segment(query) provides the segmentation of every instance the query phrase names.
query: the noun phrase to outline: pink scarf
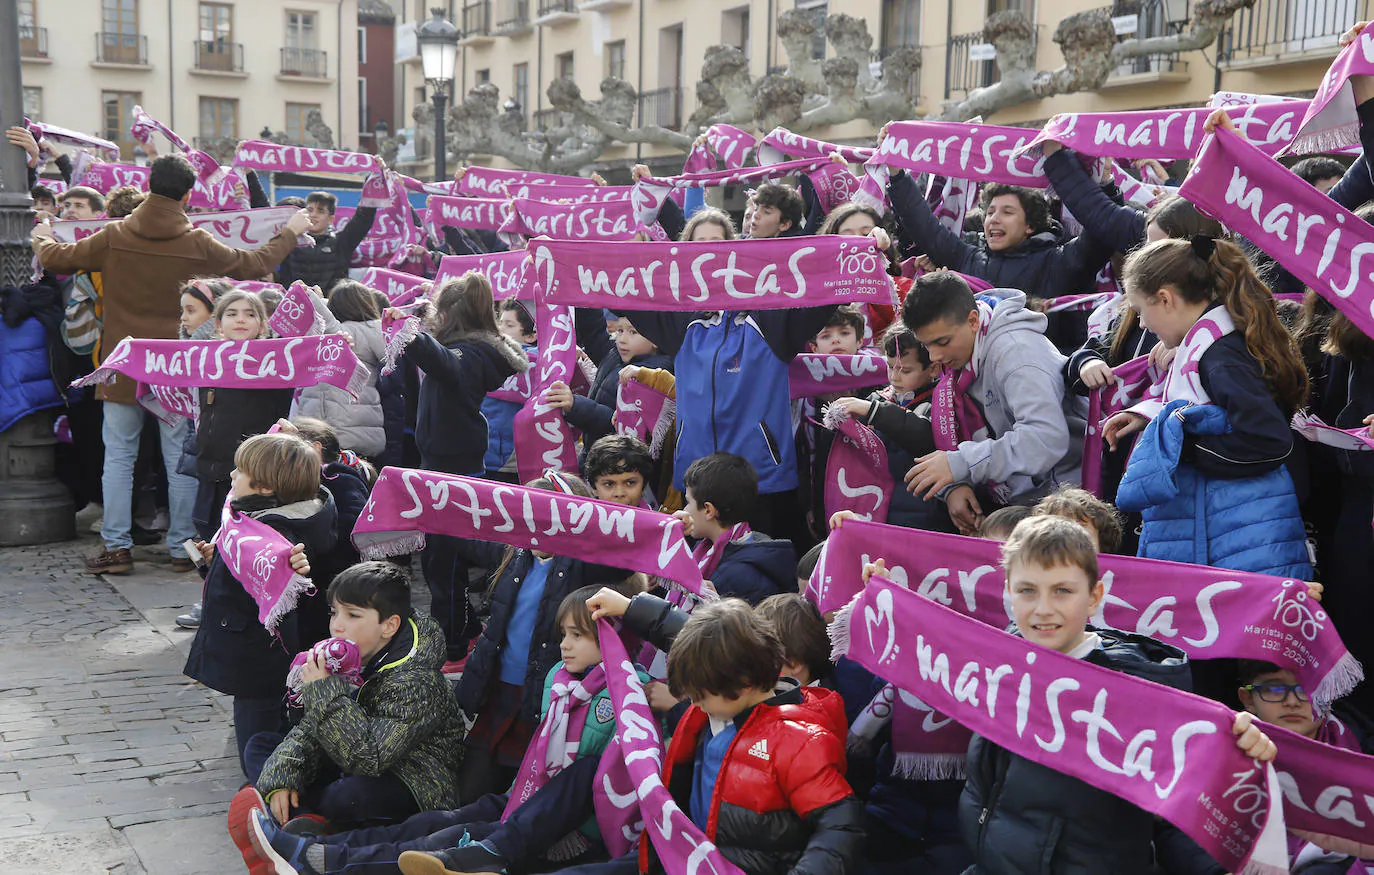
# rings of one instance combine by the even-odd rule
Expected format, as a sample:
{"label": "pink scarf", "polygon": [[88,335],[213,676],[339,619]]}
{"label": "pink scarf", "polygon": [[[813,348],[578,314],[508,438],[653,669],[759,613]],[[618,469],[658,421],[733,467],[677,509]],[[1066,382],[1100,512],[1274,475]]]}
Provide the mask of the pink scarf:
{"label": "pink scarf", "polygon": [[840,510],[852,511],[867,521],[886,522],[894,485],[884,444],[872,429],[852,418],[841,405],[832,404],[825,413],[824,426],[836,432],[827,461],[824,497],[824,509],[827,519]]}
{"label": "pink scarf", "polygon": [[1106,418],[1141,401],[1160,375],[1158,370],[1151,366],[1147,354],[1113,368],[1113,382],[1107,387],[1090,391],[1081,470],[1081,486],[1096,496],[1101,497],[1102,460],[1103,456],[1102,425]]}
{"label": "pink scarf", "polygon": [[125,337],[95,371],[72,382],[72,387],[111,383],[119,373],[137,382],[149,385],[194,388],[209,386],[261,389],[299,388],[325,383],[349,392],[354,397],[371,382],[372,374],[357,358],[345,338],[339,335],[238,341],[226,340],[160,340]]}
{"label": "pink scarf", "polygon": [[431,195],[428,200],[425,218],[425,229],[436,245],[443,242],[442,229],[449,227],[489,230],[498,230],[508,217],[510,210],[509,203],[505,200],[490,198],[471,198]]}
{"label": "pink scarf", "polygon": [[[607,849],[612,856],[623,855],[634,847],[635,821],[648,826],[646,834],[667,873],[696,873],[707,867],[717,875],[743,875],[742,871],[729,862],[677,804],[661,780],[663,752],[657,720],[650,710],[641,683],[622,642],[604,618],[597,623],[607,683],[617,720],[617,730],[612,744],[617,755],[604,757],[595,779],[598,820]],[[620,830],[608,830],[601,813],[619,813]]]}
{"label": "pink scarf", "polygon": [[414,303],[418,299],[427,295],[435,285],[421,277],[412,274],[375,267],[365,269],[360,280],[363,285],[383,292],[390,300],[392,306],[401,307]]}
{"label": "pink scarf", "polygon": [[[1006,750],[1107,791],[1176,825],[1229,871],[1254,875],[1287,873],[1283,810],[1274,768],[1254,762],[1236,747],[1231,729],[1235,713],[1223,705],[1039,647],[953,611],[881,577],[873,577],[865,590],[838,614],[831,628],[836,655],[846,655]],[[1103,734],[1130,742],[1106,745],[1102,745]],[[1223,817],[1229,828],[1223,832],[1213,825]]]}
{"label": "pink scarf", "polygon": [[317,310],[315,301],[308,287],[303,282],[296,280],[285,294],[269,320],[269,327],[280,337],[299,337],[323,333],[325,321]]}
{"label": "pink scarf", "polygon": [[[190,162],[207,191],[215,191],[220,180],[226,172],[212,156],[194,147],[164,124],[147,114],[140,105],[133,108],[133,122],[130,128],[131,135],[146,146],[154,133],[161,133],[174,148],[183,153]],[[246,209],[249,204],[242,204]]]}
{"label": "pink scarf", "polygon": [[469,197],[525,198],[529,196],[525,188],[529,185],[555,184],[585,186],[595,186],[591,178],[474,166],[465,169],[454,183],[452,194]]}
{"label": "pink scarf", "polygon": [[581,678],[576,678],[564,667],[560,666],[552,683],[549,702],[536,734],[524,755],[501,818],[504,822],[554,776],[572,764],[576,759],[591,701],[606,688],[605,672],[601,664],[593,667]]}
{"label": "pink scarf", "polygon": [[[577,347],[571,307],[541,303],[536,306],[535,320],[538,340],[537,377],[532,396],[514,418],[514,437],[517,467],[521,482],[529,482],[548,470],[577,472],[576,430],[565,419],[563,411],[548,404],[545,398],[548,389],[556,380],[572,386],[577,368]],[[536,286],[536,301],[540,297]]]}
{"label": "pink scarf", "polygon": [[114,162],[104,162],[93,160],[88,153],[78,153],[73,162],[72,179],[74,185],[84,185],[106,193],[115,187],[132,186],[142,191],[148,191],[150,169],[138,165]]}
{"label": "pink scarf", "polygon": [[704,140],[693,145],[684,164],[683,173],[696,173],[716,169],[717,156],[727,169],[737,170],[745,165],[757,143],[756,137],[730,124],[718,123],[708,127]]}
{"label": "pink scarf", "polygon": [[886,260],[871,238],[834,235],[753,240],[685,243],[641,243],[613,245],[589,241],[535,240],[530,245],[535,280],[541,282],[549,301],[579,307],[629,308],[674,311],[782,309],[850,301],[895,304],[894,285],[885,270]]}
{"label": "pink scarf", "polygon": [[551,184],[532,184],[524,186],[524,196],[532,200],[548,202],[563,202],[575,204],[629,200],[633,192],[633,186],[629,185],[614,186],[610,185],[601,186],[573,185],[553,183]]}
{"label": "pink scarf", "polygon": [[630,200],[575,204],[551,203],[520,198],[511,202],[513,208],[499,229],[504,234],[518,234],[526,238],[547,237],[558,239],[597,241],[624,241],[632,239],[636,233],[647,230],[648,223],[640,223]]}
{"label": "pink scarf", "polygon": [[[187,217],[193,227],[204,229],[220,242],[233,248],[249,250],[259,248],[276,236],[297,211],[289,206],[233,211],[189,214]],[[75,242],[93,234],[118,219],[92,219],[88,220],[64,220],[53,223],[54,238],[61,242]],[[302,235],[302,239],[309,240],[308,235]]]}
{"label": "pink scarf", "polygon": [[862,352],[856,355],[804,353],[798,355],[788,364],[789,392],[791,399],[812,398],[828,393],[851,393],[858,390],[882,385],[886,379],[886,360],[882,355],[871,352]]}
{"label": "pink scarf", "polygon": [[874,739],[884,726],[892,724],[893,773],[909,780],[932,781],[964,778],[966,771],[966,753],[973,734],[968,729],[932,708],[915,695],[889,683],[879,691],[856,719],[849,733],[851,750],[868,752]]}
{"label": "pink scarf", "polygon": [[1374,450],[1374,438],[1371,438],[1369,427],[1364,425],[1351,429],[1341,429],[1328,425],[1319,417],[1307,411],[1300,411],[1295,413],[1291,423],[1292,428],[1309,441],[1348,451],[1363,451]]}
{"label": "pink scarf", "polygon": [[674,399],[639,380],[632,378],[620,384],[614,421],[616,434],[632,436],[648,445],[651,456],[656,459],[660,458],[664,442],[674,426],[676,414],[676,403]]}
{"label": "pink scarf", "polygon": [[[1203,123],[1212,110],[1203,107],[1190,109],[1169,109],[1100,113],[1073,113],[1055,115],[1023,149],[1023,153],[1038,156],[1043,141],[1053,140],[1085,156],[1139,159],[1186,160],[1193,157],[1203,137]],[[1297,102],[1254,103],[1228,111],[1247,139],[1268,154],[1278,153],[1289,144],[1304,107]]]}
{"label": "pink scarf", "polygon": [[932,399],[932,420],[934,441],[938,450],[955,451],[962,442],[973,440],[978,433],[987,430],[982,410],[968,392],[976,377],[972,364],[977,358],[977,346],[985,340],[990,329],[992,310],[986,303],[979,301],[980,326],[975,341],[975,351],[968,364],[956,371],[942,368]]}
{"label": "pink scarf", "polygon": [[[859,183],[846,168],[834,163],[826,156],[772,164],[767,166],[683,174],[667,178],[645,177],[637,181],[634,201],[641,222],[647,224],[655,217],[662,202],[670,193],[684,191],[688,188],[704,188],[731,185],[750,185],[802,174],[809,176],[829,210],[844,200],[836,200],[842,192],[857,191]],[[849,174],[850,180],[842,179]]]}
{"label": "pink scarf", "polygon": [[1282,789],[1285,819],[1290,832],[1325,849],[1366,859],[1374,858],[1374,833],[1370,829],[1374,814],[1370,788],[1374,788],[1374,758],[1342,744],[1342,739],[1329,730],[1325,733],[1331,742],[1312,740],[1281,727],[1265,725],[1264,730],[1276,744],[1279,752],[1274,764]]}
{"label": "pink scarf", "polygon": [[926,194],[926,199],[936,220],[948,230],[957,235],[962,235],[966,217],[976,201],[978,186],[969,180],[931,175]]}
{"label": "pink scarf", "polygon": [[868,170],[895,168],[914,173],[933,173],[948,177],[1044,188],[1049,183],[1043,172],[1043,161],[1018,154],[1032,139],[1033,133],[1022,128],[940,121],[903,121],[888,124],[886,137],[866,166]]}
{"label": "pink scarf", "polygon": [[798,159],[827,158],[838,151],[850,164],[863,164],[875,154],[876,149],[834,144],[794,133],[782,127],[776,127],[765,136],[758,148],[758,158],[760,166],[780,163],[790,157]]}
{"label": "pink scarf", "polygon": [[175,427],[181,417],[196,422],[198,418],[198,395],[193,389],[185,387],[150,386],[139,383],[136,388],[137,401],[141,406],[167,425]]}
{"label": "pink scarf", "polygon": [[471,255],[449,255],[442,258],[434,280],[434,288],[441,288],[446,281],[460,277],[472,269],[484,274],[491,283],[494,300],[504,300],[516,297],[524,289],[525,271],[528,255],[524,250]]}
{"label": "pink scarf", "polygon": [[312,148],[279,144],[257,140],[248,140],[240,143],[232,166],[265,171],[298,173],[309,172],[354,173],[370,174],[384,171],[384,164],[379,156],[343,150]]}
{"label": "pink scarf", "polygon": [[405,315],[398,319],[388,313],[384,313],[381,321],[383,338],[383,361],[380,369],[383,376],[393,372],[406,346],[416,339],[424,329],[419,317],[413,314],[420,309],[423,302],[418,301],[399,308]]}
{"label": "pink scarf", "polygon": [[304,665],[314,657],[319,657],[323,665],[330,675],[340,677],[354,687],[361,687],[363,683],[361,676],[362,666],[360,651],[356,643],[350,640],[330,637],[318,642],[308,650],[297,654],[291,663],[286,680],[287,691],[286,698],[289,706],[302,707],[301,694],[305,684],[302,678]]}
{"label": "pink scarf", "polygon": [[1305,183],[1273,159],[1230,132],[1219,131],[1204,143],[1179,194],[1253,242],[1343,313],[1365,334],[1374,336],[1374,286],[1366,278],[1372,267],[1367,258],[1374,249],[1374,228]]}
{"label": "pink scarf", "polygon": [[216,553],[224,562],[230,574],[258,604],[258,621],[273,635],[282,619],[296,608],[300,596],[315,594],[315,588],[309,579],[292,571],[289,559],[293,546],[280,532],[248,515],[231,510],[232,499],[226,499],[221,518],[221,525],[214,539]]}
{"label": "pink scarf", "polygon": [[491,541],[666,577],[694,592],[700,592],[702,579],[695,560],[682,535],[682,523],[673,516],[596,500],[477,478],[386,466],[382,471],[352,534],[352,542],[367,559],[419,551],[427,533]]}
{"label": "pink scarf", "polygon": [[1153,384],[1146,390],[1144,399],[1128,409],[1148,419],[1154,419],[1169,402],[1182,399],[1194,404],[1210,404],[1211,400],[1200,382],[1200,361],[1212,344],[1235,331],[1235,325],[1228,311],[1220,306],[1206,312],[1189,330],[1180,344],[1162,380]]}
{"label": "pink scarf", "polygon": [[713,541],[703,538],[696,544],[692,554],[703,580],[709,580],[721,561],[726,545],[734,541],[742,539],[752,534],[748,522],[740,522],[731,527]]}
{"label": "pink scarf", "polygon": [[424,238],[422,232],[416,227],[409,202],[402,186],[397,185],[393,196],[379,206],[371,228],[354,252],[352,267],[384,267],[414,273],[415,265],[408,250],[412,246],[423,246]]}
{"label": "pink scarf", "polygon": [[[1320,709],[1354,688],[1364,676],[1358,662],[1349,654],[1323,610],[1307,598],[1305,583],[1266,575],[1102,553],[1099,558],[1105,597],[1093,624],[1147,635],[1182,648],[1194,659],[1231,658],[1267,660],[1295,672]],[[827,539],[823,564],[818,564],[805,593],[824,612],[837,609],[862,589],[862,563],[881,557],[888,561],[891,577],[920,594],[996,628],[1004,628],[1011,616],[1005,604],[1005,576],[1000,565],[1000,545],[991,541],[849,520]]]}
{"label": "pink scarf", "polygon": [[1349,80],[1352,75],[1367,75],[1374,71],[1374,30],[1367,26],[1351,43],[1342,49],[1324,76],[1320,86],[1307,107],[1290,146],[1281,154],[1306,154],[1331,151],[1359,143],[1359,127],[1355,101]]}
{"label": "pink scarf", "polygon": [[32,121],[25,118],[24,123],[36,141],[46,140],[91,151],[102,156],[106,161],[117,162],[120,157],[119,145],[107,140],[50,124]]}

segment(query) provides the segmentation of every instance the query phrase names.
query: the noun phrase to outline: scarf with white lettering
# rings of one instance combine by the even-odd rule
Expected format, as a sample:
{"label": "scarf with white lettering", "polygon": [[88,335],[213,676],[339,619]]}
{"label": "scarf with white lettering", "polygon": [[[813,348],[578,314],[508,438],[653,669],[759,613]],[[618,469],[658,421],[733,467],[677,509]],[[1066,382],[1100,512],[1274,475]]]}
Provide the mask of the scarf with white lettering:
{"label": "scarf with white lettering", "polygon": [[717,158],[729,169],[736,170],[746,165],[758,141],[752,134],[730,124],[718,123],[709,127],[701,139],[689,152],[683,168],[683,173],[694,173],[716,169]]}
{"label": "scarf with white lettering", "polygon": [[503,823],[508,818],[554,776],[572,764],[576,758],[589,711],[588,706],[606,686],[605,672],[601,665],[595,665],[580,678],[574,676],[563,666],[559,667],[551,686],[549,702],[534,738],[526,750],[501,817]]}
{"label": "scarf with white lettering", "polygon": [[498,229],[504,235],[518,235],[525,238],[546,237],[566,240],[609,241],[629,241],[641,232],[648,233],[651,221],[640,221],[630,200],[581,203],[552,203],[520,198],[510,202],[511,209]]}
{"label": "scarf with white lettering", "polygon": [[541,283],[548,301],[578,307],[648,309],[672,311],[787,309],[853,301],[878,304],[896,304],[892,279],[886,272],[886,257],[877,250],[872,238],[831,235],[767,239],[682,243],[642,243],[614,244],[573,240],[534,240],[529,246],[533,279]]}
{"label": "scarf with white lettering", "polygon": [[966,754],[972,735],[965,727],[932,708],[914,694],[887,683],[873,698],[856,719],[850,729],[848,745],[852,751],[868,753],[875,738],[886,725],[892,726],[891,744],[894,758],[893,770],[896,775],[910,780],[931,781],[965,778]]}
{"label": "scarf with white lettering", "polygon": [[1322,444],[1343,450],[1357,452],[1374,450],[1374,439],[1370,435],[1370,428],[1364,425],[1351,429],[1341,429],[1327,424],[1318,416],[1305,410],[1294,413],[1291,423],[1291,427],[1309,441]]}
{"label": "scarf with white lettering", "polygon": [[946,608],[887,579],[874,576],[862,593],[840,611],[830,629],[836,656],[847,656],[1002,748],[1111,793],[1176,825],[1229,871],[1255,875],[1278,875],[1287,871],[1283,808],[1273,767],[1253,761],[1236,747],[1232,727],[1234,712],[1223,705],[1035,645]]}
{"label": "scarf with white lettering", "polygon": [[[1374,337],[1374,284],[1367,280],[1374,254],[1374,229],[1237,135],[1220,129],[1204,143],[1179,193],[1208,214],[1216,217],[1235,233],[1249,239],[1345,315],[1365,334]],[[1355,44],[1364,43],[1365,34]]]}
{"label": "scarf with white lettering", "polygon": [[433,283],[422,277],[413,274],[376,267],[371,267],[364,270],[359,282],[368,287],[380,291],[387,296],[393,307],[403,307],[413,304],[419,299],[428,295],[432,288],[437,288],[438,283]]}
{"label": "scarf with white lettering", "polygon": [[946,367],[942,368],[932,399],[931,411],[934,441],[938,450],[956,451],[960,443],[974,439],[987,428],[982,409],[968,392],[976,377],[974,369],[980,347],[985,346],[992,319],[992,308],[982,300],[976,302],[979,315],[979,327],[976,333],[974,350],[968,363],[956,371]]}
{"label": "scarf with white lettering", "polygon": [[475,270],[486,276],[492,287],[493,298],[498,301],[517,297],[524,289],[526,268],[529,258],[524,250],[507,251],[469,255],[447,255],[442,258],[434,279],[434,288],[440,288],[448,280],[461,277],[470,270]]}
{"label": "scarf with white lettering", "polygon": [[596,184],[589,178],[529,171],[474,166],[461,170],[452,188],[452,194],[464,197],[524,198],[529,196],[525,187],[534,184],[556,184],[592,187]]}
{"label": "scarf with white lettering", "polygon": [[576,496],[470,477],[386,466],[381,473],[351,536],[354,544],[367,559],[416,552],[424,546],[426,533],[501,543],[668,578],[694,592],[700,592],[702,578],[696,562],[683,537],[681,521],[669,515]]}
{"label": "scarf with white lettering", "polygon": [[982,124],[934,121],[901,121],[888,124],[886,137],[866,164],[866,170],[884,176],[888,168],[901,169],[913,174],[932,173],[947,177],[1043,188],[1049,184],[1043,170],[1043,160],[1018,153],[1032,141],[1033,133],[1025,129]]}
{"label": "scarf with white lettering", "polygon": [[291,663],[286,680],[286,699],[289,706],[303,707],[301,696],[305,683],[302,678],[304,665],[313,658],[318,657],[326,671],[332,676],[340,677],[354,687],[361,687],[363,683],[361,673],[363,668],[360,652],[356,643],[351,640],[331,637],[319,641],[309,649],[297,654]]}
{"label": "scarf with white lettering", "polygon": [[824,413],[823,426],[835,432],[827,460],[824,490],[824,511],[828,519],[841,510],[852,511],[867,520],[886,522],[894,483],[888,464],[886,447],[872,429],[850,416],[841,404],[831,404]]}
{"label": "scarf with white lettering", "polygon": [[1082,459],[1081,480],[1082,488],[1101,498],[1103,452],[1102,427],[1105,419],[1140,402],[1162,374],[1151,364],[1147,354],[1112,368],[1114,378],[1106,387],[1089,392],[1089,403]]}
{"label": "scarf with white lettering", "polygon": [[[168,127],[145,112],[141,106],[136,105],[133,110],[133,121],[130,128],[131,135],[146,146],[154,133],[161,133],[175,149],[183,153],[196,171],[197,176],[209,191],[215,191],[221,178],[225,175],[227,168],[222,168],[212,156],[194,147]],[[249,203],[242,203],[241,207],[248,209]]]}
{"label": "scarf with white lettering", "polygon": [[310,579],[293,571],[289,558],[294,545],[279,532],[249,515],[232,509],[233,498],[227,498],[221,514],[221,525],[214,539],[216,553],[224,562],[231,576],[239,583],[258,606],[258,620],[273,635],[281,620],[296,607],[300,596],[314,594],[315,588]]}
{"label": "scarf with white lettering", "polygon": [[314,292],[301,281],[296,280],[283,296],[269,320],[269,327],[278,337],[298,337],[322,334],[325,326],[325,320],[318,310],[318,305],[323,305],[323,298],[316,300],[317,288]]}
{"label": "scarf with white lettering", "polygon": [[1161,382],[1151,385],[1142,401],[1130,407],[1130,411],[1148,419],[1154,419],[1168,403],[1179,400],[1187,401],[1193,404],[1210,404],[1211,400],[1200,382],[1200,361],[1212,344],[1236,330],[1231,314],[1222,306],[1216,306],[1204,313],[1186,334]]}
{"label": "scarf with white lettering", "polygon": [[[1320,709],[1349,692],[1364,678],[1362,667],[1347,650],[1325,611],[1308,597],[1305,582],[1260,574],[1104,553],[1099,557],[1104,597],[1092,624],[1150,636],[1183,649],[1194,659],[1236,658],[1270,661],[1294,672]],[[805,593],[823,613],[839,608],[862,589],[863,563],[885,558],[891,579],[944,605],[1000,629],[1011,619],[997,542],[851,520],[831,534]]]}
{"label": "scarf with white lettering", "polygon": [[761,166],[781,163],[790,157],[795,159],[828,158],[831,154],[840,153],[850,164],[862,164],[872,157],[876,150],[872,148],[835,144],[796,134],[780,126],[775,128],[764,137],[758,148],[758,162]]}
{"label": "scarf with white lettering", "polygon": [[[277,235],[297,211],[290,207],[272,207],[255,209],[187,214],[187,218],[193,227],[203,229],[220,242],[232,248],[247,250],[260,248]],[[120,219],[63,220],[52,223],[54,238],[60,242],[77,242]],[[309,235],[299,235],[297,245],[314,245]]]}
{"label": "scarf with white lettering", "polygon": [[521,483],[538,478],[546,470],[574,472],[578,471],[576,442],[579,433],[565,418],[564,411],[547,403],[546,396],[551,384],[560,381],[571,387],[578,369],[577,345],[572,309],[566,306],[543,303],[537,284],[535,290],[536,307],[535,316],[538,353],[533,367],[537,374],[531,397],[514,417],[513,430],[517,467]]}
{"label": "scarf with white lettering", "polygon": [[45,140],[52,142],[92,151],[110,162],[117,162],[120,157],[120,150],[118,145],[108,140],[46,123],[33,121],[25,117],[24,124],[37,142]]}
{"label": "scarf with white lettering", "polygon": [[794,357],[788,366],[789,392],[791,399],[812,398],[829,393],[851,393],[881,385],[885,381],[886,359],[873,349],[855,355],[811,353],[801,353]]}
{"label": "scarf with white lettering", "polygon": [[1290,146],[1282,154],[1306,154],[1331,151],[1359,143],[1359,124],[1350,77],[1357,75],[1368,75],[1374,72],[1374,27],[1367,26],[1352,42],[1343,48],[1332,63],[1305,112]]}
{"label": "scarf with white lettering", "polygon": [[444,240],[442,230],[449,227],[464,229],[498,230],[507,219],[511,209],[509,201],[492,198],[471,198],[431,195],[428,200],[425,214],[424,227],[434,245],[439,246]]}
{"label": "scarf with white lettering", "polygon": [[347,340],[338,334],[303,337],[242,340],[160,340],[125,337],[95,371],[72,382],[72,387],[111,383],[118,374],[147,385],[195,388],[210,386],[255,389],[299,388],[325,383],[349,392],[354,397],[373,380],[371,372],[357,358]]}
{"label": "scarf with white lettering", "polygon": [[651,456],[656,459],[660,457],[666,439],[675,425],[676,413],[676,402],[673,396],[647,383],[637,375],[620,383],[613,423],[617,434],[632,436],[648,445]]}

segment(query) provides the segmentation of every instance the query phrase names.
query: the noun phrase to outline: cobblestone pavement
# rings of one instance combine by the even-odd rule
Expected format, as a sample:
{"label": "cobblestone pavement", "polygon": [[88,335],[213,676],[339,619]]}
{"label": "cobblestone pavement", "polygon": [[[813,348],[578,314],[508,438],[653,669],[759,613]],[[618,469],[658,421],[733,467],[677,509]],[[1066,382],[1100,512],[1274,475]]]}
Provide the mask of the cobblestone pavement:
{"label": "cobblestone pavement", "polygon": [[98,539],[85,533],[77,541],[35,547],[0,549],[0,649],[7,665],[0,676],[0,867],[8,875],[66,873],[216,875],[243,871],[243,865],[224,828],[228,802],[242,781],[235,753],[227,699],[192,682],[180,673],[193,634],[175,628],[174,617],[200,596],[199,575],[171,573],[164,551],[136,548],[136,573],[118,578],[85,574],[81,556],[99,549]]}

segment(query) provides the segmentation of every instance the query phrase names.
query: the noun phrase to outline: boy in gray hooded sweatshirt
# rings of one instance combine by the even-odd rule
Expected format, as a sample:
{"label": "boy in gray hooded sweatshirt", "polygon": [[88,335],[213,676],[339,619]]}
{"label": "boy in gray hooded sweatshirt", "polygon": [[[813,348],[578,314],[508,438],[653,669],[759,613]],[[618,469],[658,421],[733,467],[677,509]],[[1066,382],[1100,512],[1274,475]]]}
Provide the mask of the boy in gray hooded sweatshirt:
{"label": "boy in gray hooded sweatshirt", "polygon": [[961,275],[945,271],[919,277],[905,301],[901,319],[943,369],[931,412],[938,450],[918,459],[906,476],[907,490],[928,500],[936,496],[947,501],[951,518],[965,534],[974,530],[984,511],[974,490],[1000,505],[1030,505],[1063,483],[1079,484],[1087,400],[1065,392],[1061,372],[1065,359],[1045,336],[1046,315],[1026,309],[1026,295],[1012,289],[992,289],[975,296]]}

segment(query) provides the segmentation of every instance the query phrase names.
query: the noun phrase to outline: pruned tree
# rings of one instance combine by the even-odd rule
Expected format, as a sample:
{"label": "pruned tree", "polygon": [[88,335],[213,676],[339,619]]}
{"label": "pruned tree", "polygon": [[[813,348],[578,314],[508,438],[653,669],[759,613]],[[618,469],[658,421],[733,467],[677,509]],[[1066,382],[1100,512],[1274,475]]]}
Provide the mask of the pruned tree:
{"label": "pruned tree", "polygon": [[[922,63],[920,48],[896,47],[877,64],[870,63],[872,40],[865,20],[841,13],[825,16],[824,35],[834,54],[823,61],[813,57],[818,23],[808,11],[792,9],[779,15],[776,31],[788,61],[785,71],[753,79],[743,54],[734,46],[719,45],[708,48],[696,89],[697,107],[679,131],[655,124],[634,126],[638,98],[632,85],[614,77],[601,81],[601,99],[587,100],[570,78],[551,82],[546,95],[559,120],[539,130],[528,130],[521,107],[501,103],[499,90],[489,82],[471,90],[464,101],[449,108],[447,148],[460,159],[499,155],[521,168],[572,174],[594,161],[612,143],[657,145],[685,151],[711,124],[724,123],[764,133],[780,125],[800,134],[862,118],[877,126],[893,120],[919,117],[911,84]],[[1201,49],[1213,44],[1231,17],[1257,0],[1196,0],[1186,29],[1166,36],[1118,39],[1106,8],[1076,13],[1061,21],[1054,34],[1065,63],[1052,71],[1036,70],[1035,27],[1021,10],[1007,10],[988,17],[982,38],[996,48],[1000,81],[969,91],[963,99],[944,102],[940,111],[924,118],[950,120],[985,117],[1023,102],[1100,88],[1115,69],[1136,57]],[[432,128],[432,108],[425,103],[416,107],[417,136]]]}

